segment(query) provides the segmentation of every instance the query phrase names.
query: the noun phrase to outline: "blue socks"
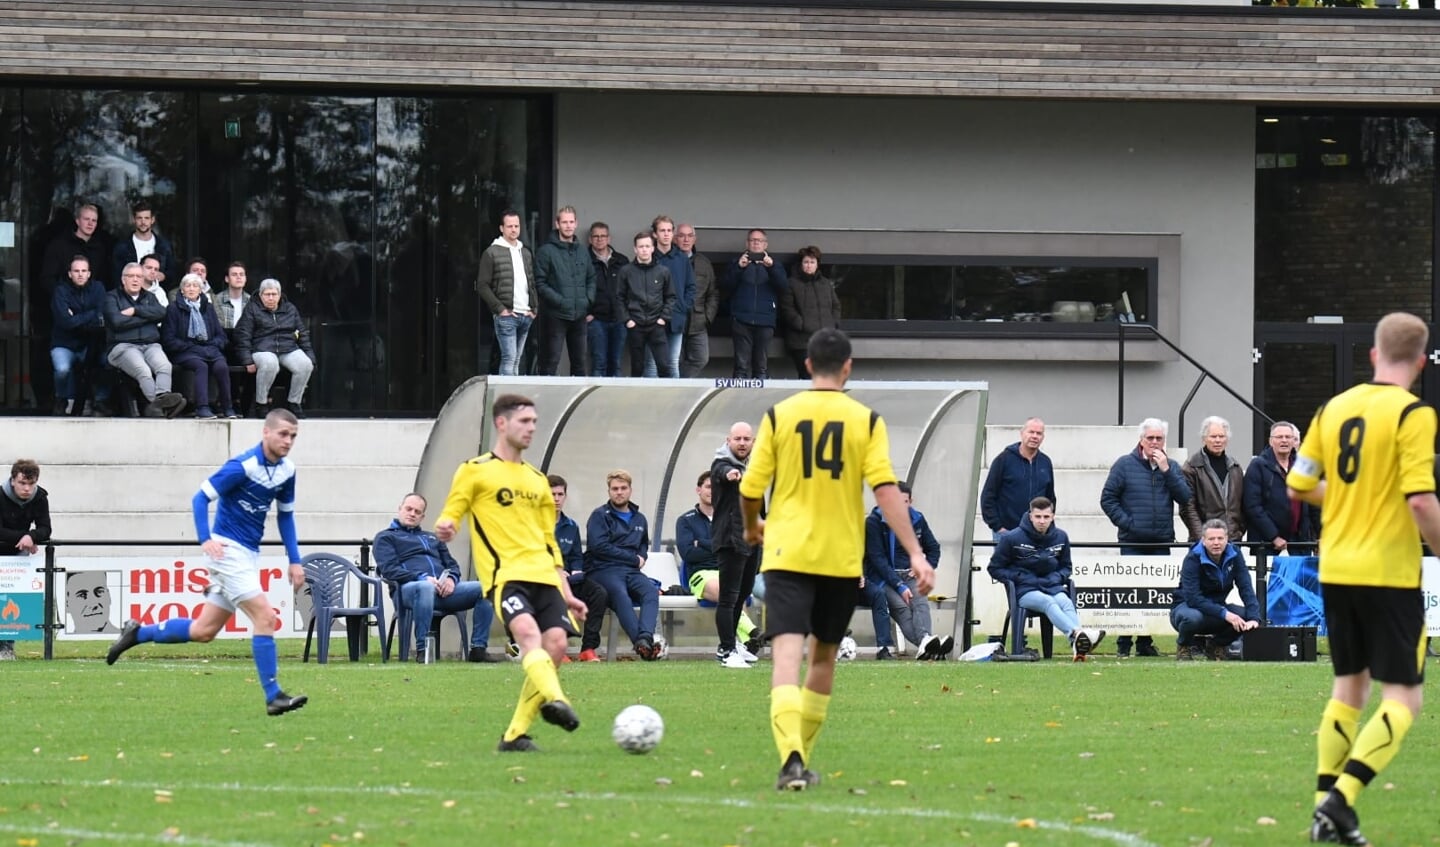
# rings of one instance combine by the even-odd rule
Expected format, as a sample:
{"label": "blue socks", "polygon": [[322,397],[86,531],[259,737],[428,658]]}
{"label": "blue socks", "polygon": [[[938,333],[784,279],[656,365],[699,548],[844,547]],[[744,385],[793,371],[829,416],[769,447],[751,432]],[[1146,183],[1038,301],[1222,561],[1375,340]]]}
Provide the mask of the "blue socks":
{"label": "blue socks", "polygon": [[252,654],[260,682],[264,690],[267,703],[282,692],[277,680],[278,668],[277,650],[273,636],[269,635],[257,635],[252,637]]}
{"label": "blue socks", "polygon": [[138,641],[142,643],[148,642],[163,643],[187,643],[190,639],[190,629],[192,621],[187,618],[178,618],[165,621],[157,625],[147,625],[141,626],[137,634]]}

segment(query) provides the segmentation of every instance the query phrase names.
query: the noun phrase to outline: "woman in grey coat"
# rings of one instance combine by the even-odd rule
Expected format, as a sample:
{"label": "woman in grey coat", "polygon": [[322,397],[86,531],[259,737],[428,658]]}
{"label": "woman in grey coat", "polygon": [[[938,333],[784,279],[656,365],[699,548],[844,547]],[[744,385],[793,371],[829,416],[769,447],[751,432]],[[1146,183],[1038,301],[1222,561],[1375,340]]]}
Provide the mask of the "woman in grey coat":
{"label": "woman in grey coat", "polygon": [[821,250],[814,246],[806,246],[799,251],[797,267],[788,288],[780,294],[778,306],[785,333],[786,348],[796,366],[798,379],[809,380],[810,376],[805,361],[808,342],[813,333],[822,328],[838,328],[841,312],[841,305],[833,282],[819,273]]}

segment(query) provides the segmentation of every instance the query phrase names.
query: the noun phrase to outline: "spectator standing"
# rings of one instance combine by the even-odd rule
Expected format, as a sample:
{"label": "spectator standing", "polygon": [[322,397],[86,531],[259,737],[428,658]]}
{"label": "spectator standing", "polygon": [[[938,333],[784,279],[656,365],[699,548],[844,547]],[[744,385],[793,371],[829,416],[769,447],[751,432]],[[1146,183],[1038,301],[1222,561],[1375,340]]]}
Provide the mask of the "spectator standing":
{"label": "spectator standing", "polygon": [[[928,597],[920,593],[915,575],[906,561],[896,558],[904,550],[898,547],[896,536],[879,507],[875,507],[865,521],[864,575],[867,589],[874,587],[872,614],[878,636],[882,628],[888,631],[890,621],[897,623],[906,639],[917,647],[916,659],[924,661],[942,660],[954,650],[954,637],[933,635]],[[912,531],[932,569],[938,568],[942,549],[922,513],[913,507],[911,487],[906,481],[897,482]],[[888,614],[882,616],[874,612],[882,600],[888,607]]]}
{"label": "spectator standing", "polygon": [[590,257],[595,270],[596,292],[591,305],[591,314],[587,316],[587,337],[591,362],[591,376],[621,377],[621,363],[626,344],[626,315],[624,303],[620,295],[619,271],[629,262],[628,257],[612,249],[609,228],[604,222],[595,222],[589,229]]}
{"label": "spectator standing", "polygon": [[1318,536],[1318,516],[1316,508],[1302,501],[1289,498],[1286,493],[1286,477],[1292,467],[1299,444],[1299,430],[1292,422],[1280,421],[1270,427],[1268,445],[1251,462],[1244,475],[1244,492],[1242,500],[1250,541],[1269,544],[1268,553],[1273,556],[1290,550],[1290,543],[1313,544]]}
{"label": "spectator standing", "polygon": [[725,280],[726,293],[733,323],[732,334],[734,349],[734,378],[768,378],[768,350],[777,322],[777,303],[789,283],[784,269],[768,252],[768,238],[762,229],[751,229],[747,235],[747,249],[729,265]]}
{"label": "spectator standing", "polygon": [[632,377],[644,376],[646,356],[656,363],[659,375],[668,378],[673,377],[669,362],[666,330],[668,319],[674,312],[675,295],[669,270],[653,260],[654,240],[652,234],[641,232],[634,237],[635,260],[619,270],[620,297],[624,307]]}
{"label": "spectator standing", "polygon": [[711,467],[711,490],[714,513],[711,536],[711,547],[716,557],[719,574],[715,623],[719,642],[716,657],[723,666],[735,668],[734,656],[745,662],[753,662],[761,647],[759,638],[743,645],[735,638],[741,621],[745,619],[744,602],[753,592],[760,566],[761,548],[746,539],[740,487],[754,444],[753,428],[745,421],[732,423],[725,441],[716,451]]}
{"label": "spectator standing", "polygon": [[[1217,661],[1226,659],[1226,650],[1242,633],[1259,627],[1260,611],[1257,597],[1241,551],[1228,538],[1229,529],[1225,518],[1210,518],[1203,523],[1200,541],[1195,544],[1184,560],[1170,615],[1171,624],[1177,631],[1177,661],[1186,661],[1204,658]],[[1196,643],[1196,637],[1207,634],[1212,638],[1207,652]],[[1228,604],[1229,595],[1238,588],[1241,604]]]}
{"label": "spectator standing", "polygon": [[[1155,418],[1146,418],[1138,427],[1140,439],[1136,449],[1118,458],[1111,468],[1101,492],[1101,509],[1116,527],[1122,555],[1168,555],[1169,549],[1162,547],[1140,547],[1141,544],[1169,544],[1175,541],[1174,522],[1176,505],[1183,505],[1192,497],[1191,491],[1178,467],[1170,462],[1165,451],[1169,423]],[[1159,655],[1150,635],[1138,637],[1136,655],[1154,657]],[[1132,637],[1123,635],[1117,638],[1117,654],[1121,659],[1130,657]]]}
{"label": "spectator standing", "polygon": [[[669,368],[668,376],[672,378],[679,376],[680,357],[690,312],[695,301],[696,282],[690,258],[674,244],[675,224],[669,216],[659,215],[652,222],[652,233],[655,239],[654,262],[669,271],[675,300],[672,308],[666,312],[666,351]],[[652,378],[658,375],[658,361],[651,356],[648,360],[643,375]]]}
{"label": "spectator standing", "polygon": [[778,308],[784,325],[785,345],[795,365],[798,379],[809,380],[809,375],[805,364],[806,346],[811,335],[822,328],[838,328],[841,315],[841,304],[833,282],[820,274],[821,250],[814,246],[806,246],[799,251],[797,265],[789,280],[788,287],[780,294]]}
{"label": "spectator standing", "polygon": [[519,240],[521,221],[519,213],[513,210],[502,211],[500,234],[482,254],[477,284],[479,295],[492,312],[496,336],[500,351],[500,375],[517,376],[519,357],[522,353],[539,304],[533,255]]}
{"label": "spectator standing", "polygon": [[182,280],[175,300],[167,309],[161,332],[162,345],[175,366],[193,372],[195,415],[197,419],[213,419],[218,416],[211,404],[210,381],[214,379],[219,396],[216,400],[224,417],[232,419],[241,417],[232,405],[229,369],[224,352],[227,338],[210,300],[203,296],[204,282],[197,274],[187,274]]}
{"label": "spectator standing", "polygon": [[[460,567],[444,541],[422,527],[428,503],[422,495],[413,492],[405,495],[390,526],[375,535],[372,550],[373,559],[380,576],[396,586],[393,599],[397,607],[407,609],[412,616],[416,663],[427,661],[428,636],[435,611],[449,613],[471,611],[470,645],[466,656],[468,662],[487,663],[500,661],[487,653],[489,635],[495,609],[484,595],[479,581],[462,581]],[[401,632],[399,637],[406,638],[411,634]]]}
{"label": "spectator standing", "polygon": [[573,206],[564,206],[557,212],[554,231],[535,256],[538,295],[543,307],[541,313],[541,348],[540,375],[557,375],[562,346],[569,350],[570,376],[586,375],[587,318],[596,295],[596,268],[576,236],[577,216]]}
{"label": "spectator standing", "polygon": [[689,257],[695,281],[695,294],[688,320],[685,326],[680,365],[680,377],[690,378],[698,375],[709,362],[709,328],[714,322],[719,307],[719,290],[713,265],[705,255],[696,250],[696,231],[694,225],[689,223],[681,223],[676,227],[675,242],[679,250]]}
{"label": "spectator standing", "polygon": [[[1046,497],[1036,497],[1016,528],[1001,533],[988,568],[989,573],[995,580],[1012,582],[1015,586],[1017,604],[1023,609],[1042,613],[1069,639],[1074,657],[1083,658],[1105,638],[1105,630],[1086,630],[1081,628],[1077,610],[1068,590],[1072,569],[1070,544],[1067,533],[1054,526],[1054,506]],[[1012,644],[1011,651],[1019,652],[1022,645]]]}
{"label": "spectator standing", "polygon": [[287,300],[282,299],[282,289],[279,280],[267,278],[261,282],[257,295],[245,308],[233,334],[235,355],[255,377],[254,416],[262,419],[268,415],[271,405],[269,393],[282,366],[291,373],[286,407],[298,418],[304,418],[302,404],[303,396],[314,369],[315,359],[306,325],[297,308]]}
{"label": "spectator standing", "polygon": [[[685,581],[695,599],[717,603],[720,596],[720,576],[719,565],[713,547],[713,490],[710,471],[706,470],[698,478],[696,488],[697,501],[695,506],[676,520],[676,546],[685,565]],[[758,659],[743,646],[737,643],[735,649],[722,658],[722,651],[717,649],[717,658],[723,667],[744,669]],[[743,642],[750,638],[754,627],[742,610],[734,635],[734,641]],[[717,614],[717,627],[724,624]]]}
{"label": "spectator standing", "polygon": [[50,355],[56,386],[55,415],[81,415],[88,386],[95,386],[95,412],[108,414],[109,383],[103,377],[102,357],[105,351],[105,327],[103,313],[107,293],[101,284],[92,280],[89,260],[78,253],[71,261],[67,281],[57,286],[53,294],[51,307],[53,322]]}
{"label": "spectator standing", "polygon": [[1213,519],[1223,520],[1228,528],[1228,541],[1241,541],[1246,530],[1243,504],[1244,472],[1237,461],[1226,452],[1231,432],[1229,421],[1217,416],[1208,416],[1201,424],[1202,449],[1191,455],[1182,466],[1181,470],[1192,493],[1191,499],[1180,507],[1180,515],[1188,530],[1190,543],[1200,542],[1204,522]]}
{"label": "spectator standing", "polygon": [[117,241],[112,253],[112,264],[115,280],[121,277],[124,266],[132,262],[139,263],[147,256],[154,255],[159,259],[162,278],[171,278],[174,273],[174,253],[170,242],[155,231],[156,217],[149,201],[142,200],[131,206],[133,230],[129,237]]}
{"label": "spectator standing", "polygon": [[[653,637],[658,619],[658,587],[643,571],[650,545],[647,519],[630,501],[632,478],[625,470],[613,470],[607,476],[608,501],[592,512],[587,523],[585,569],[586,577],[600,584],[607,592],[610,608],[631,641],[637,655],[646,661],[658,660],[661,652]],[[641,608],[638,618],[634,610],[637,604]]]}
{"label": "spectator standing", "polygon": [[144,287],[143,273],[138,263],[129,263],[122,269],[121,287],[107,294],[104,303],[104,315],[107,331],[108,363],[136,382],[147,403],[143,411],[145,417],[174,417],[186,403],[184,397],[171,391],[172,365],[162,348],[159,328],[166,311]]}
{"label": "spectator standing", "polygon": [[45,244],[39,277],[30,280],[29,297],[31,372],[31,386],[38,408],[44,409],[54,396],[54,378],[49,351],[52,346],[53,306],[54,291],[67,281],[72,259],[78,255],[85,256],[89,262],[91,280],[107,291],[115,287],[118,280],[111,278],[109,249],[103,232],[98,230],[99,209],[92,204],[83,204],[76,211],[74,231],[63,232]]}
{"label": "spectator standing", "polygon": [[[30,459],[19,459],[13,463],[0,495],[0,556],[34,555],[50,540],[52,531],[47,491],[38,485],[40,470],[38,463]],[[15,660],[14,641],[0,640],[0,661]]]}
{"label": "spectator standing", "polygon": [[982,518],[997,539],[1000,534],[1019,525],[1020,520],[1029,513],[1034,497],[1045,497],[1054,509],[1056,505],[1053,464],[1049,456],[1040,450],[1045,438],[1045,424],[1039,417],[1026,419],[1019,441],[1006,447],[991,461],[981,495]]}
{"label": "spectator standing", "polygon": [[578,524],[563,511],[568,492],[568,483],[563,477],[550,473],[547,478],[555,505],[557,516],[555,535],[563,561],[572,596],[582,601],[587,608],[578,660],[582,662],[599,662],[598,649],[600,642],[604,611],[609,602],[608,594],[599,583],[586,578],[581,534]]}

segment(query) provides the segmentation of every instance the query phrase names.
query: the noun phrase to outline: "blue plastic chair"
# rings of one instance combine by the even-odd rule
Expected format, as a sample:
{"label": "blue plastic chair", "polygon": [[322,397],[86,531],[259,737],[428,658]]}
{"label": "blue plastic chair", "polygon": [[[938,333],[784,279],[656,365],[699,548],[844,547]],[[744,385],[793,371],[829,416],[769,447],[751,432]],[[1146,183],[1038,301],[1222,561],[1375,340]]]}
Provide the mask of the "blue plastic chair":
{"label": "blue plastic chair", "polygon": [[[1042,613],[1020,607],[1015,582],[1008,580],[996,580],[1005,586],[1007,598],[1007,612],[1002,628],[1002,633],[1008,632],[1009,655],[1013,658],[1028,658],[1025,652],[1025,627],[1030,620],[1038,620],[1040,627],[1041,654],[1046,659],[1052,658],[1054,646],[1054,624]],[[1067,580],[1066,593],[1073,602],[1075,598],[1075,590],[1073,580]]]}
{"label": "blue plastic chair", "polygon": [[[401,604],[398,584],[384,579],[384,584],[389,588],[392,604],[395,610],[395,615],[385,636],[385,652],[390,652],[398,630],[399,635],[398,660],[404,662],[409,660],[410,647],[413,630],[413,616],[410,608]],[[444,611],[437,608],[433,613],[429,631],[429,638],[435,641],[438,650],[441,623],[446,616],[453,616],[457,622],[462,649],[468,649],[470,643],[468,627],[465,619],[471,610],[455,611]]]}
{"label": "blue plastic chair", "polygon": [[[332,623],[337,618],[345,618],[351,661],[359,661],[367,618],[374,617],[379,635],[386,632],[381,579],[363,573],[349,560],[336,554],[323,552],[305,555],[301,561],[312,597],[312,612],[307,631],[307,638],[302,661],[308,662],[313,638],[317,643],[317,663],[328,663]],[[348,607],[344,605],[346,584],[352,576],[369,587],[373,605],[362,607]],[[388,645],[382,639],[382,662],[387,662],[389,655]]]}

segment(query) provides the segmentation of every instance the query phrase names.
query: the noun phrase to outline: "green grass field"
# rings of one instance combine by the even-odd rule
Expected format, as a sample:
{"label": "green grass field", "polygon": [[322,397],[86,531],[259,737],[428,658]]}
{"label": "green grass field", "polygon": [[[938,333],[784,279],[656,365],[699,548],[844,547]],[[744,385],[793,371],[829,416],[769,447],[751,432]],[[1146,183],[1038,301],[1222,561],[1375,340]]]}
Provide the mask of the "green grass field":
{"label": "green grass field", "polygon": [[[1019,665],[858,661],[841,666],[833,709],[812,762],[825,781],[811,792],[778,794],[772,787],[778,764],[768,728],[769,663],[747,673],[696,661],[565,666],[560,676],[584,723],[572,736],[540,723],[534,731],[541,754],[495,753],[521,681],[519,665],[301,664],[291,642],[282,646],[281,682],[288,692],[309,694],[309,707],[279,718],[268,718],[242,643],[176,650],[143,644],[113,668],[97,659],[103,644],[64,645],[68,658],[49,663],[28,659],[0,666],[5,742],[0,758],[0,844],[34,847],[111,843],[213,845],[715,845],[1256,845],[1305,843],[1313,781],[1313,733],[1329,689],[1327,664],[1178,663],[1164,658]],[[1358,805],[1365,833],[1378,845],[1439,844],[1434,717],[1418,720],[1401,755]],[[624,705],[650,703],[666,718],[666,740],[649,756],[624,755],[609,740],[610,720]]]}

